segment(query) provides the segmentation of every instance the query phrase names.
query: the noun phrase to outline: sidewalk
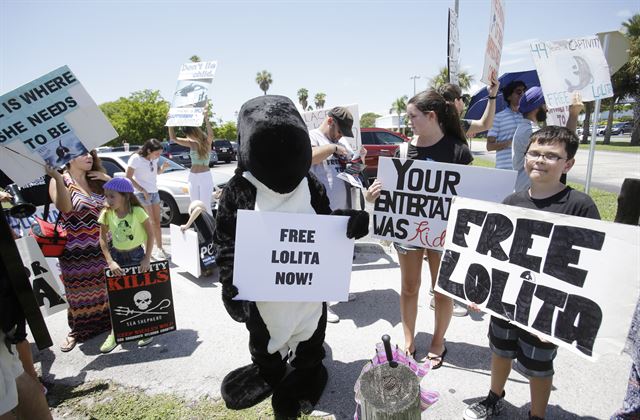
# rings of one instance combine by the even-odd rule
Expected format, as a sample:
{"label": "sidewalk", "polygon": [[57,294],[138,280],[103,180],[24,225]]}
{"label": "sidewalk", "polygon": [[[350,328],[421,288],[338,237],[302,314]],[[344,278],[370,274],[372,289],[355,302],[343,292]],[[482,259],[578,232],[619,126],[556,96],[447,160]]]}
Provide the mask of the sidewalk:
{"label": "sidewalk", "polygon": [[[58,346],[67,333],[66,313],[59,313],[46,319],[55,345],[41,353],[34,350],[34,359],[41,364],[44,378],[47,382],[61,381],[70,385],[89,380],[112,380],[123,385],[139,387],[150,393],[174,393],[189,398],[197,398],[204,395],[219,399],[221,379],[231,370],[249,363],[248,334],[244,326],[231,320],[222,306],[217,273],[208,278],[196,279],[174,267],[171,271],[178,330],[155,338],[152,345],[139,349],[135,343],[126,344],[103,356],[99,351],[104,335],[80,344],[70,353],[62,353]],[[354,410],[353,387],[362,367],[374,354],[374,347],[384,333],[391,335],[393,343],[402,344],[403,338],[398,304],[400,272],[395,252],[370,239],[356,244],[356,257],[353,268],[351,291],[356,294],[356,301],[338,303],[332,307],[342,321],[327,326],[325,363],[330,375],[327,387],[316,409],[334,415],[338,419],[352,419]],[[485,396],[489,389],[490,371],[490,352],[486,336],[489,316],[480,314],[461,318],[453,318],[447,337],[448,352],[443,368],[429,373],[422,383],[441,393],[441,400],[424,413],[423,418],[459,419],[466,404]],[[631,361],[627,356],[606,355],[597,364],[588,362],[561,349],[556,362],[556,376],[547,419],[606,418],[622,403]],[[506,388],[506,409],[499,419],[527,418],[529,389],[525,377],[513,371]],[[428,269],[425,263],[418,318],[417,358],[425,357],[433,326],[433,311],[429,310]]]}

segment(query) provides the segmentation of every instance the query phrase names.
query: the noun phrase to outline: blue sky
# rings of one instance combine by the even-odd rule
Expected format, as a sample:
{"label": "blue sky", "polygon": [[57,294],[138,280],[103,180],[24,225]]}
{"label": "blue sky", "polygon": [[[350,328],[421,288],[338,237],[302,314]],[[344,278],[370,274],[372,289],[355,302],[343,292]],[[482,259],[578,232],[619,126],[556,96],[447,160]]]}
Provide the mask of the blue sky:
{"label": "blue sky", "polygon": [[[414,94],[411,76],[418,75],[417,90],[421,90],[446,62],[447,11],[454,1],[115,1],[28,1],[0,0],[0,95],[63,65],[68,65],[99,104],[142,89],[159,89],[166,99],[173,90],[180,65],[195,53],[205,60],[217,60],[219,65],[211,92],[216,115],[224,120],[235,120],[235,113],[245,101],[262,93],[255,81],[256,72],[265,69],[271,72],[274,82],[268,93],[290,96],[295,101],[298,88],[308,88],[311,97],[320,91],[327,94],[326,106],[359,103],[361,114],[370,110],[385,115],[396,97]],[[528,42],[533,39],[550,40],[589,35],[620,28],[621,23],[640,10],[638,0],[577,1],[557,0],[518,1],[506,0],[506,17],[501,72],[531,69],[533,64],[528,51]],[[461,66],[475,77],[472,92],[479,88],[489,23],[490,0],[460,0]]]}

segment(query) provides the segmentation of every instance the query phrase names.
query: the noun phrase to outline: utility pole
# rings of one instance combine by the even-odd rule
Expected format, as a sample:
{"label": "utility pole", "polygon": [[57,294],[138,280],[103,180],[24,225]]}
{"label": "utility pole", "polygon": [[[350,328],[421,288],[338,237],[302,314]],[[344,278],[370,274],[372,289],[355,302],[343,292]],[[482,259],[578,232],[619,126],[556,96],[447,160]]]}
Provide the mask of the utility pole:
{"label": "utility pole", "polygon": [[413,75],[415,76],[411,76],[410,79],[413,79],[413,94],[415,97],[416,91],[416,79],[420,79],[421,77],[418,75]]}

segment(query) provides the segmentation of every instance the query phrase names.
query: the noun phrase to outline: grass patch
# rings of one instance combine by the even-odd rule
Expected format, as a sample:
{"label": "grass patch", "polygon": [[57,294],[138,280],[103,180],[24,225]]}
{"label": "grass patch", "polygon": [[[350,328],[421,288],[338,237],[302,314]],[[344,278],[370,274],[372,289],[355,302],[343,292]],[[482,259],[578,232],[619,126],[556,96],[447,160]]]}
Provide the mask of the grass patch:
{"label": "grass patch", "polygon": [[[596,142],[596,150],[611,151],[615,152],[636,153],[640,153],[640,146],[632,146],[630,143],[630,137],[629,140],[611,140],[610,144],[604,145],[602,140]],[[578,149],[589,150],[591,144],[583,144],[581,143]]]}
{"label": "grass patch", "polygon": [[[610,221],[614,221],[617,208],[617,194],[594,188],[590,188],[590,192],[589,194],[596,204],[600,213],[602,220]],[[494,162],[490,160],[480,158],[476,156],[472,164],[474,166],[495,168]],[[567,184],[573,188],[573,189],[584,192],[584,185],[570,182]]]}
{"label": "grass patch", "polygon": [[[251,419],[270,419],[274,417],[271,405],[270,398],[254,407],[240,411],[228,410],[222,400],[214,400],[206,397],[195,400],[187,400],[172,394],[160,394],[150,395],[139,389],[119,385],[109,381],[91,381],[75,386],[61,384],[57,383],[49,388],[48,401],[55,418],[105,419],[113,420],[128,419],[138,420],[167,419],[228,419],[232,420]],[[312,419],[308,415],[301,418]]]}

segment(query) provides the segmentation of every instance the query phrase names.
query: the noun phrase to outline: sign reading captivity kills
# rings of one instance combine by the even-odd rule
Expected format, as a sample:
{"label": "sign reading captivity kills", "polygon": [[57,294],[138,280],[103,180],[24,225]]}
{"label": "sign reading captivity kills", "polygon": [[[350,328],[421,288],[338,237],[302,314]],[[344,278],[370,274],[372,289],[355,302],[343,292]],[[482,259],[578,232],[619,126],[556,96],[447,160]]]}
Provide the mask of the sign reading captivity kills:
{"label": "sign reading captivity kills", "polygon": [[117,343],[127,342],[157,335],[172,331],[176,329],[168,261],[157,261],[151,263],[149,272],[140,272],[140,266],[131,266],[121,267],[124,273],[119,276],[112,273],[110,269],[105,269],[112,324]]}
{"label": "sign reading captivity kills", "polygon": [[590,359],[594,359],[603,354],[622,352],[629,330],[640,288],[640,268],[638,262],[640,251],[640,228],[592,219],[546,212],[456,197],[452,204],[448,235],[435,290],[463,302],[472,302],[488,313],[509,321],[532,333]]}
{"label": "sign reading captivity kills", "polygon": [[299,302],[345,301],[348,297],[354,242],[346,237],[348,217],[322,215],[239,210],[237,221],[233,281],[239,292],[235,299],[258,301]]}
{"label": "sign reading captivity kills", "polygon": [[379,161],[378,178],[382,184],[381,194],[374,204],[373,223],[373,237],[411,245],[433,249],[442,249],[446,233],[451,201],[454,196],[462,196],[496,202],[500,202],[513,191],[516,175],[515,171],[416,160],[381,157]]}

